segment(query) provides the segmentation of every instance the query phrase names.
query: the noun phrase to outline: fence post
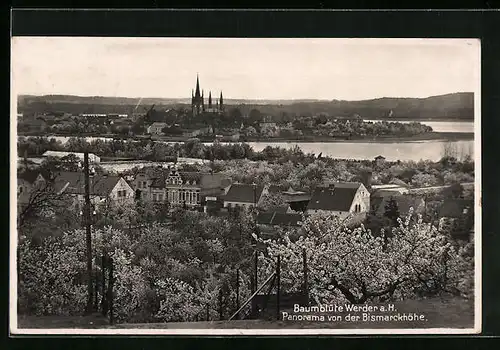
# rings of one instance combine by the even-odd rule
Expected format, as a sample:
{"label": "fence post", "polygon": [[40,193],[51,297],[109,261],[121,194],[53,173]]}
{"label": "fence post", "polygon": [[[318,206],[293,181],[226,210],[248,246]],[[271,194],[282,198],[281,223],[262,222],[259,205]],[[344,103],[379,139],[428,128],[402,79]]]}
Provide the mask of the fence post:
{"label": "fence post", "polygon": [[109,267],[108,288],[108,292],[109,312],[109,316],[110,324],[114,323],[114,305],[113,291],[114,279],[113,272],[114,268],[113,259],[109,257],[108,263],[109,261]]}
{"label": "fence post", "polygon": [[306,250],[304,247],[302,252],[303,258],[303,263],[304,283],[304,297],[306,305],[309,305],[309,301],[308,282],[308,276],[307,259]]}
{"label": "fence post", "polygon": [[[239,300],[239,296],[240,278],[240,271],[241,270],[237,269],[236,274],[236,310],[239,310],[240,305]],[[239,319],[239,315],[237,315],[236,318]]]}
{"label": "fence post", "polygon": [[206,307],[206,320],[209,321],[210,319],[209,305],[207,302]]}
{"label": "fence post", "polygon": [[280,271],[280,258],[279,254],[277,258],[276,275],[277,288],[276,301],[276,316],[277,320],[280,320]]}

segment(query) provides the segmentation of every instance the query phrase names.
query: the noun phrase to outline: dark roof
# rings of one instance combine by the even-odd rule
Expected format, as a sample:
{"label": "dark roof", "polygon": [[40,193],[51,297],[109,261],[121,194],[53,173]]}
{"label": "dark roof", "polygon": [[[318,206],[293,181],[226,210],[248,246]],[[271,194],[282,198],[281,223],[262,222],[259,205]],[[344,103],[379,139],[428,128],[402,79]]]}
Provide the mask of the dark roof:
{"label": "dark roof", "polygon": [[473,201],[464,199],[449,199],[444,201],[440,209],[439,214],[440,217],[448,217],[457,218],[463,215],[464,209],[471,208],[473,207]]}
{"label": "dark roof", "polygon": [[238,202],[254,203],[254,202],[259,200],[262,194],[264,186],[256,186],[254,192],[254,186],[246,184],[232,184],[224,198],[225,201]]}
{"label": "dark roof", "polygon": [[314,210],[346,211],[349,211],[357,191],[361,184],[359,183],[335,183],[328,187],[320,187],[315,190],[309,203],[307,209]]}
{"label": "dark roof", "polygon": [[30,169],[27,169],[20,173],[18,173],[18,178],[26,181],[31,184],[33,184],[40,173],[39,171]]}
{"label": "dark roof", "polygon": [[[215,173],[187,172],[178,172],[184,185],[188,181],[193,184],[193,181],[203,189],[212,189],[216,188],[219,189],[223,188],[227,186],[231,183],[230,179],[219,173]],[[151,187],[161,188],[165,188],[166,181],[172,170],[164,169],[158,169],[154,170],[150,170],[149,177],[152,181]]]}
{"label": "dark roof", "polygon": [[[80,172],[60,172],[55,174],[55,184],[56,190],[64,190],[65,193],[74,194],[85,194],[85,181],[84,174]],[[90,194],[93,195],[108,196],[121,177],[116,175],[95,175],[90,178]]]}
{"label": "dark roof", "polygon": [[160,176],[151,178],[152,182],[150,187],[159,188],[165,188],[165,183],[166,177],[161,175]]}
{"label": "dark roof", "polygon": [[380,155],[376,156],[378,157],[375,157],[376,161],[378,159],[386,159],[386,158]]}
{"label": "dark roof", "polygon": [[302,214],[289,213],[269,212],[264,212],[266,213],[261,213],[257,216],[257,220],[258,224],[265,225],[270,225],[291,226],[300,226],[300,222],[302,221]]}
{"label": "dark roof", "polygon": [[399,213],[402,215],[407,215],[411,207],[417,213],[421,212],[424,207],[424,200],[419,197],[410,196],[406,195],[394,195],[392,196],[376,197],[372,198],[371,203],[372,207],[374,207],[376,211],[376,214],[383,215],[385,212],[385,207],[391,198],[395,200],[398,206]]}

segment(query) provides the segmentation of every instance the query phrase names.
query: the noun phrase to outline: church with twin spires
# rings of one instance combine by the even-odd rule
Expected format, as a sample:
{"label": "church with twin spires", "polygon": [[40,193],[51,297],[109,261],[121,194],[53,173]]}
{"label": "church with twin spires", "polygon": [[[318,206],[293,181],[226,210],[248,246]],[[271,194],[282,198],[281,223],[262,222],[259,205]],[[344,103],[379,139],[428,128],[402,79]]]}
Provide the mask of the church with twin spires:
{"label": "church with twin spires", "polygon": [[200,90],[199,78],[197,74],[196,86],[195,91],[192,90],[192,100],[191,105],[193,117],[202,113],[224,113],[224,107],[222,91],[221,91],[219,99],[214,102],[212,99],[211,91],[209,91],[208,102],[209,103],[205,104],[204,95],[204,90]]}

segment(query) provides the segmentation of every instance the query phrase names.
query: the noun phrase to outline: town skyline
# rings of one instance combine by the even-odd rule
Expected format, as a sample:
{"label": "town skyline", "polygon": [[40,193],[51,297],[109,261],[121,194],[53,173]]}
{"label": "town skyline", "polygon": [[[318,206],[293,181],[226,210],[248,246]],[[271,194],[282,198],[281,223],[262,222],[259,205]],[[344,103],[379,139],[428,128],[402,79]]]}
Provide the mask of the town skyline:
{"label": "town skyline", "polygon": [[222,90],[225,100],[281,100],[358,101],[382,98],[423,98],[461,92],[478,92],[479,80],[476,67],[479,63],[478,41],[461,39],[227,39],[161,38],[51,38],[14,37],[12,44],[12,83],[17,95],[66,95],[86,97],[95,96],[103,97],[189,99],[198,74],[201,88],[207,98],[209,91],[218,96]]}

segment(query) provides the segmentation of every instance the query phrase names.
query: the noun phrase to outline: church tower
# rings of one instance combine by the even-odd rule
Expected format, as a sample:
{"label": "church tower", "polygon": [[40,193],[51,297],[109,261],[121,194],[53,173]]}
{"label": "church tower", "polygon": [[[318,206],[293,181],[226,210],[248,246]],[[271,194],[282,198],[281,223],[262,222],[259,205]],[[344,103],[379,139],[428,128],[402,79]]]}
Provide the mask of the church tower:
{"label": "church tower", "polygon": [[203,112],[204,106],[203,96],[200,92],[200,89],[199,78],[197,74],[196,84],[196,88],[193,96],[193,92],[192,94],[192,104],[191,102],[192,111],[193,115],[198,115]]}
{"label": "church tower", "polygon": [[223,91],[221,91],[219,103],[219,110],[220,112],[224,111],[223,97],[222,92]]}

